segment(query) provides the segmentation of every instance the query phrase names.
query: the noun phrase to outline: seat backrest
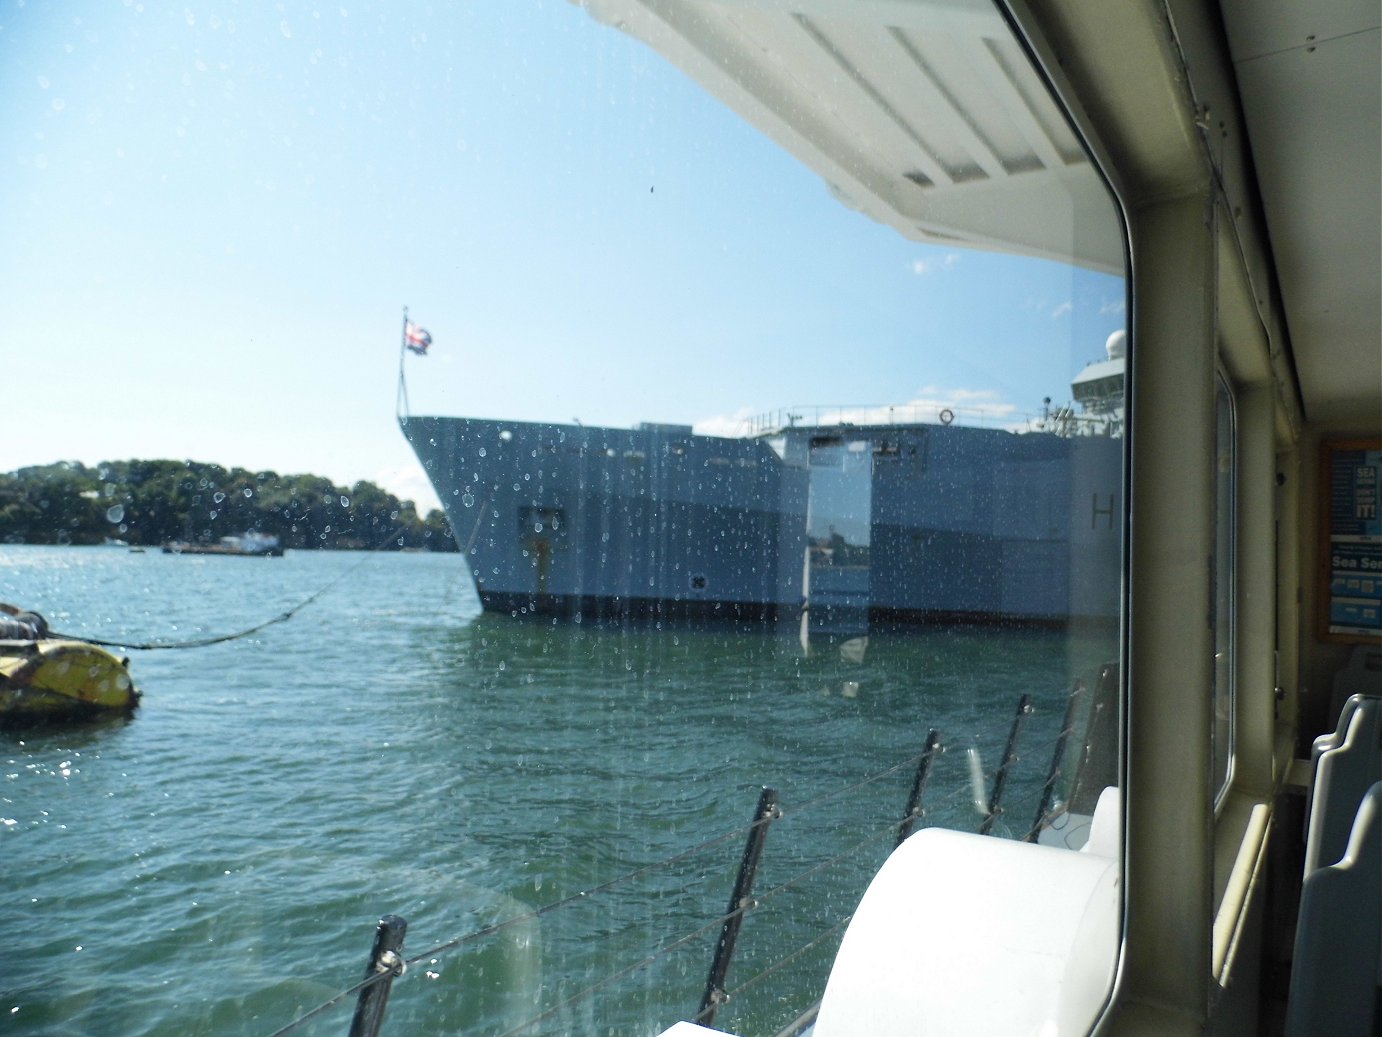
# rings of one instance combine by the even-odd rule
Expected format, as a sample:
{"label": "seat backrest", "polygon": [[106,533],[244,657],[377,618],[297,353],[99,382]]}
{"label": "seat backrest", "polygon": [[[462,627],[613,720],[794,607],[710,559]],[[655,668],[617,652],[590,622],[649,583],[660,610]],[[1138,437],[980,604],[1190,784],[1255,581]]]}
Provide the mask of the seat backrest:
{"label": "seat backrest", "polygon": [[1320,867],[1339,860],[1345,849],[1359,804],[1367,789],[1382,778],[1382,699],[1366,696],[1354,696],[1349,699],[1344,712],[1347,716],[1342,737],[1325,745],[1316,762],[1307,827],[1304,872],[1306,876]]}
{"label": "seat backrest", "polygon": [[1295,944],[1287,1016],[1286,1037],[1328,1034],[1332,1037],[1370,1037],[1379,1011],[1379,985],[1382,981],[1382,780],[1367,790],[1354,817],[1345,849],[1339,861],[1316,869],[1304,880]]}

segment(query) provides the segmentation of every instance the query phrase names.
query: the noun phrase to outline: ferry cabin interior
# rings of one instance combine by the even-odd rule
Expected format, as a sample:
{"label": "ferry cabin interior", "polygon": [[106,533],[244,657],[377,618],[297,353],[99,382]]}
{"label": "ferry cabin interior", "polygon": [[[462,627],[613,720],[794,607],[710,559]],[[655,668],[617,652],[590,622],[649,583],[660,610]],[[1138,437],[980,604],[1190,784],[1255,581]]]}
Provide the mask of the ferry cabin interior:
{"label": "ferry cabin interior", "polygon": [[[850,1011],[831,1013],[829,986],[817,1032],[1203,1034],[1278,1033],[1292,1010],[1291,1034],[1377,1032],[1381,882],[1355,889],[1348,908],[1311,920],[1315,951],[1293,957],[1313,738],[1334,730],[1344,691],[1382,691],[1378,639],[1328,633],[1323,450],[1382,436],[1379,81],[1379,7],[1374,0],[1118,0],[1013,0],[991,15],[959,0],[752,0],[696,6],[668,0],[589,0],[591,14],[643,39],[820,173],[852,204],[909,235],[1042,254],[1058,230],[994,204],[1043,178],[1065,181],[1077,211],[1101,178],[1115,197],[1125,236],[1085,235],[1077,218],[1065,254],[1106,270],[1126,262],[1130,337],[1120,766],[1121,826],[1109,841],[1115,869],[1056,879],[1046,889],[1080,886],[1072,911],[1102,883],[1113,898],[1107,949],[1090,951],[1078,927],[1103,924],[1036,910],[1028,919],[1062,961],[1051,981],[1084,1004],[1074,1013],[1064,1001],[1020,1030],[945,1006],[943,984],[926,985],[937,1001],[885,1011],[857,984]],[[1089,159],[1087,182],[1051,133],[1021,170],[976,159],[977,175],[955,175],[941,155],[897,161],[917,144],[867,138],[914,115],[981,139],[985,113],[933,89],[910,111],[880,83],[898,66],[897,42],[925,37],[891,30],[943,23],[954,40],[985,17],[1007,22]],[[884,867],[850,928],[896,940],[868,899],[878,893],[897,916],[948,900],[987,896],[1016,904],[1031,888],[1032,863],[955,858],[939,846],[908,888]],[[1029,994],[1031,958],[1006,952],[1012,932],[978,932],[983,999],[1019,1001]],[[878,966],[914,997],[934,968],[969,999],[977,993],[953,967],[912,956],[913,972]],[[1358,852],[1377,865],[1379,832],[1360,797],[1347,810]],[[792,78],[793,47],[825,50],[836,63],[835,75]],[[873,49],[831,37],[840,23],[873,26]],[[914,203],[916,184],[934,189],[927,203]],[[839,134],[835,119],[870,131]]]}

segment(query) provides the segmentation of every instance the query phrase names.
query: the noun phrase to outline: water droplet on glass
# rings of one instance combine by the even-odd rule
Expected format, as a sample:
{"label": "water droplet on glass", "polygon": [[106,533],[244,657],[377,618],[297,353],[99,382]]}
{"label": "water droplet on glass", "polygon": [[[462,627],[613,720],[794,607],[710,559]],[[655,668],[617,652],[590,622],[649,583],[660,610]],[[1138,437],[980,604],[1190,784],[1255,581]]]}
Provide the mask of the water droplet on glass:
{"label": "water droplet on glass", "polygon": [[471,493],[466,493],[461,496],[461,501],[464,507],[469,508],[473,506],[475,502],[475,498]]}
{"label": "water droplet on glass", "polygon": [[350,508],[350,500],[348,496],[342,495],[340,498],[340,503],[343,508]]}
{"label": "water droplet on glass", "polygon": [[123,521],[124,515],[124,510],[123,505],[117,504],[112,506],[107,510],[106,515],[107,520],[112,523],[119,523]]}
{"label": "water droplet on glass", "polygon": [[481,446],[478,450],[478,454],[482,457],[487,456],[487,449]]}
{"label": "water droplet on glass", "polygon": [[244,497],[249,498],[253,497],[253,492],[252,488],[246,487],[242,490]]}
{"label": "water droplet on glass", "polygon": [[225,493],[218,491],[213,495],[213,499],[214,503],[218,504],[223,502],[226,497]]}

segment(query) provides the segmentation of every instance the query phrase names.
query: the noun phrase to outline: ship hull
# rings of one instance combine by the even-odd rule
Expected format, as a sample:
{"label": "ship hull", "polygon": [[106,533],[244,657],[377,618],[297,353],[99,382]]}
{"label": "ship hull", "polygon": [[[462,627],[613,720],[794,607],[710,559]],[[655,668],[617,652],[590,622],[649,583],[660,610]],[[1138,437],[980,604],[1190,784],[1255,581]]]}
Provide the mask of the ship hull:
{"label": "ship hull", "polygon": [[799,622],[805,613],[814,629],[850,633],[874,623],[1005,623],[1060,627],[1074,620],[1114,620],[1118,612],[1119,533],[1113,523],[1120,486],[1121,440],[934,425],[791,428],[772,438],[737,439],[697,435],[675,425],[621,429],[461,418],[411,417],[402,426],[438,494],[486,611],[583,619],[632,618]]}

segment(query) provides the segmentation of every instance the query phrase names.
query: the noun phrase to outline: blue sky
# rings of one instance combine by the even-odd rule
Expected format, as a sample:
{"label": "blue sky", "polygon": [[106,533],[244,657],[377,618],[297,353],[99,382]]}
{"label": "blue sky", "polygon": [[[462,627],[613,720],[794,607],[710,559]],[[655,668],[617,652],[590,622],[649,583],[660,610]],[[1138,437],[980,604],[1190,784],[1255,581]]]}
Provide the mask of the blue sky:
{"label": "blue sky", "polygon": [[1031,413],[1045,396],[1066,400],[1069,380],[1123,323],[1121,280],[1052,262],[918,245],[838,205],[820,180],[643,47],[562,0],[474,2],[418,15],[388,4],[24,3],[0,7],[0,332],[8,387],[0,471],[53,461],[167,457],[375,481],[426,506],[434,501],[393,418],[402,306],[434,335],[432,355],[407,362],[412,412],[625,425],[647,419],[729,430],[738,416],[793,404],[995,400]]}

